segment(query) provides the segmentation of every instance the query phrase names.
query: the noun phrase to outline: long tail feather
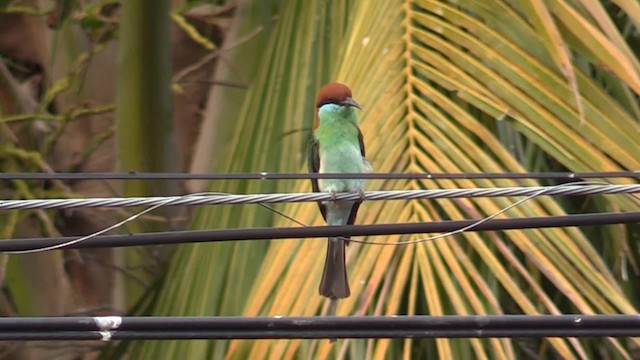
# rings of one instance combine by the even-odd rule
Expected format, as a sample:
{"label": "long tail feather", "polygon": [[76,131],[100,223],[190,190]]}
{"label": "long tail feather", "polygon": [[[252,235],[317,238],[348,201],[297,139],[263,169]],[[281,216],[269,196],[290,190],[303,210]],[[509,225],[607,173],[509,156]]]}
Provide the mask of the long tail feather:
{"label": "long tail feather", "polygon": [[328,239],[327,254],[323,273],[319,289],[320,295],[333,299],[350,297],[350,290],[347,276],[345,260],[345,241],[339,238],[332,237]]}

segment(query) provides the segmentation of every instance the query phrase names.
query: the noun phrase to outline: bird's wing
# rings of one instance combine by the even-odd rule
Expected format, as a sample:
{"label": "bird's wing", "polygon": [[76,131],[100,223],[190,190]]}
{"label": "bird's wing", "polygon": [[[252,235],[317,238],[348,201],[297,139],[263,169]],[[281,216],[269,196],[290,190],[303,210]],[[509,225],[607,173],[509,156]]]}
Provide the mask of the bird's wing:
{"label": "bird's wing", "polygon": [[362,133],[358,127],[358,137],[361,154],[363,158],[366,158],[364,140],[363,142],[363,137]]}
{"label": "bird's wing", "polygon": [[[347,225],[352,225],[354,224],[361,201],[355,201],[352,207],[347,223]],[[363,161],[367,161],[365,157],[366,153],[365,152],[365,147],[362,133],[358,127],[358,139],[361,153]]]}
{"label": "bird's wing", "polygon": [[[313,135],[311,135],[309,143],[308,152],[308,168],[310,173],[318,173],[320,168],[319,144],[317,138]],[[320,192],[319,186],[318,179],[311,179],[312,189],[315,192]],[[323,217],[326,222],[326,207],[321,202],[317,202]]]}
{"label": "bird's wing", "polygon": [[364,162],[365,172],[368,173],[372,171],[372,169],[371,165],[366,158],[365,149],[363,138],[363,136],[359,128],[358,129],[358,136],[359,144],[363,162]]}

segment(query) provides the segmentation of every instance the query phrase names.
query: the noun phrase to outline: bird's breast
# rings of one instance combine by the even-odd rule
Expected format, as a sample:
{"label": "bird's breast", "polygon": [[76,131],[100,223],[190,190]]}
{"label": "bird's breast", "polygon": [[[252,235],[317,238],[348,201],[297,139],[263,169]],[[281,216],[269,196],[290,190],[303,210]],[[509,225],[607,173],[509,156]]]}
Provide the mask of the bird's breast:
{"label": "bird's breast", "polygon": [[[367,167],[359,148],[359,143],[356,138],[356,141],[335,141],[328,144],[323,144],[321,140],[319,146],[320,158],[320,173],[362,173],[367,172]],[[322,191],[333,192],[345,192],[362,190],[364,181],[361,179],[319,179],[319,187]]]}

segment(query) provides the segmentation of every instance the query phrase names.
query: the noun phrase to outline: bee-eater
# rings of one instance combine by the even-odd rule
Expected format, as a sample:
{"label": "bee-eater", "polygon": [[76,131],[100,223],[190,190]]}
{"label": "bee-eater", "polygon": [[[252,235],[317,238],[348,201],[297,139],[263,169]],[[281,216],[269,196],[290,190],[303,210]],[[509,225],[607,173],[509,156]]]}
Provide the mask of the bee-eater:
{"label": "bee-eater", "polygon": [[[338,83],[331,83],[321,88],[317,96],[314,131],[310,142],[308,163],[310,173],[364,173],[370,171],[370,166],[365,157],[365,150],[362,134],[357,124],[356,108],[361,109],[358,103],[353,99],[351,90],[345,85]],[[348,297],[350,293],[345,262],[345,244],[348,244],[348,237],[329,237],[325,265],[319,289],[319,294],[334,300]],[[328,225],[353,225],[361,201],[324,201],[318,203],[321,212]],[[324,191],[334,195],[339,192],[356,192],[363,194],[364,179],[311,179],[314,192]],[[335,301],[331,302],[335,307]]]}

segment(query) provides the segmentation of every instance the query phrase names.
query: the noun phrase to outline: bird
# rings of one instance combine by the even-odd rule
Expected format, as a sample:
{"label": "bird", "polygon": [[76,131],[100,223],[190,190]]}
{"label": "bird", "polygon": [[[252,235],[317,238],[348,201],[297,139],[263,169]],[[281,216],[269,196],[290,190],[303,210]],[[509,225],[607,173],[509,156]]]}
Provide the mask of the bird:
{"label": "bird", "polygon": [[[308,165],[310,173],[365,173],[370,171],[371,167],[365,156],[365,149],[362,132],[359,130],[356,109],[362,110],[361,106],[353,99],[350,87],[340,83],[329,83],[320,89],[316,97],[315,121],[308,152]],[[319,289],[319,294],[330,299],[334,314],[337,300],[351,296],[345,261],[345,250],[349,237],[329,237],[325,263]],[[318,202],[321,214],[328,225],[353,225],[362,200],[350,201],[337,201],[332,200]],[[363,198],[364,192],[364,179],[325,179],[311,179],[313,192],[329,192],[334,199],[338,192],[358,192]]]}

